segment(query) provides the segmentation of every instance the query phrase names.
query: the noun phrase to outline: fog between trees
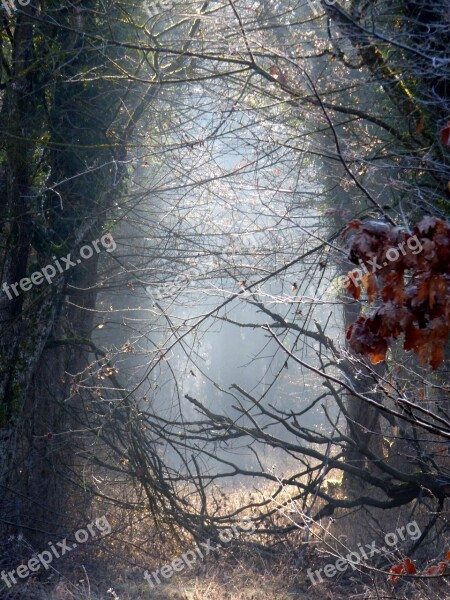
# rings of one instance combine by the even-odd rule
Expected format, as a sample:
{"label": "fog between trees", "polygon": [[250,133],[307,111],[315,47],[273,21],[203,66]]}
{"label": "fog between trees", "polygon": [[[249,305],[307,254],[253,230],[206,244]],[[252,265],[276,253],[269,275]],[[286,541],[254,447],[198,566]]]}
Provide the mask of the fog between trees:
{"label": "fog between trees", "polygon": [[[424,563],[445,558],[449,491],[448,300],[449,194],[448,7],[444,2],[317,2],[317,12],[307,2],[179,2],[156,13],[143,3],[120,1],[32,2],[10,14],[1,10],[0,159],[2,285],[19,284],[19,296],[0,293],[1,328],[0,411],[2,568],[13,569],[26,555],[17,535],[35,550],[76,530],[90,518],[111,514],[117,520],[112,535],[98,542],[106,553],[119,543],[134,545],[133,527],[144,520],[159,535],[188,540],[216,539],[221,529],[248,515],[257,533],[247,542],[252,550],[291,543],[295,569],[304,567],[313,534],[322,540],[332,515],[353,527],[361,519],[383,536],[399,514],[406,524],[416,514],[424,535],[401,546],[403,555]],[[59,260],[80,257],[80,249],[106,237],[114,241],[115,250],[98,252],[28,290],[18,283]],[[405,252],[351,287],[346,274],[375,256],[381,261],[403,239]],[[416,254],[405,242],[415,233],[423,251]],[[222,501],[237,490],[242,496],[238,505]],[[396,562],[392,556],[379,570],[387,572]]]}

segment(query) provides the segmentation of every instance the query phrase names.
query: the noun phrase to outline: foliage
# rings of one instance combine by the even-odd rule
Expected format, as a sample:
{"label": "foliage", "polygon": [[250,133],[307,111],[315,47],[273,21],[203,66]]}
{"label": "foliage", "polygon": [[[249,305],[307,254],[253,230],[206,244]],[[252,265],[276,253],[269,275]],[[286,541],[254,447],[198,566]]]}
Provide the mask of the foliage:
{"label": "foliage", "polygon": [[[384,361],[390,342],[404,333],[404,350],[413,350],[424,367],[428,361],[434,370],[442,363],[450,329],[450,296],[449,292],[450,270],[450,227],[448,223],[435,217],[424,217],[413,229],[413,233],[409,234],[388,224],[377,222],[353,222],[348,228],[357,230],[350,244],[350,260],[357,264],[363,264],[367,272],[362,279],[370,303],[380,299],[380,305],[368,316],[360,316],[348,329],[347,336],[350,346],[356,353],[369,356],[373,364]],[[355,273],[346,280],[346,286],[355,298],[359,298],[361,287],[355,280]],[[411,249],[409,241],[414,241]],[[394,260],[390,257],[394,251]]]}

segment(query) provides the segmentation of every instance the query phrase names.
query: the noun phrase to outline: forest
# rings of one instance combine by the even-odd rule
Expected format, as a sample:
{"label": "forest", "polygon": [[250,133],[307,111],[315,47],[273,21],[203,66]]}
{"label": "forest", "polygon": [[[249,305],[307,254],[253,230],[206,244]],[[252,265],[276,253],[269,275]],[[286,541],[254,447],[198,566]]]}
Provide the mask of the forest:
{"label": "forest", "polygon": [[450,595],[450,7],[448,0],[0,0],[0,600],[443,600]]}

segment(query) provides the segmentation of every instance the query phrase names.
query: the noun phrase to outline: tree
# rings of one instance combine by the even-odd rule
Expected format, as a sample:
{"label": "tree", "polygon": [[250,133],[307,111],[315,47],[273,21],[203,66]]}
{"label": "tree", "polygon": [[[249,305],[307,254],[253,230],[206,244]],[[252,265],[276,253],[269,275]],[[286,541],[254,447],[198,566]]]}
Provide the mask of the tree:
{"label": "tree", "polygon": [[[255,507],[254,519],[263,533],[287,533],[296,527],[277,518],[280,507],[298,500],[306,521],[353,508],[390,510],[416,501],[437,510],[424,533],[438,524],[450,487],[446,463],[449,426],[445,376],[431,371],[394,345],[386,363],[375,365],[345,345],[345,332],[366,304],[343,281],[354,259],[370,260],[341,236],[351,216],[364,233],[395,231],[392,241],[407,240],[426,212],[446,218],[448,171],[444,116],[448,67],[445,56],[447,29],[441,27],[440,14],[424,9],[423,22],[411,19],[411,7],[369,3],[366,8],[322,4],[323,13],[310,19],[302,5],[285,6],[277,13],[266,4],[184,5],[168,14],[147,16],[126,2],[110,2],[105,13],[100,3],[92,2],[90,12],[61,8],[57,18],[32,7],[14,16],[14,36],[7,19],[2,38],[7,45],[3,111],[7,204],[4,228],[4,280],[9,284],[22,279],[34,258],[40,267],[111,230],[118,247],[105,261],[92,257],[88,266],[66,273],[46,289],[4,303],[3,323],[11,328],[2,340],[4,429],[10,432],[2,484],[11,488],[2,505],[21,492],[34,508],[43,485],[54,482],[54,515],[76,496],[57,483],[70,472],[71,489],[84,486],[80,500],[113,499],[118,506],[149,511],[161,527],[173,522],[200,538]],[[236,476],[274,484],[273,494],[217,515],[216,491]],[[217,330],[236,345],[252,347],[242,382],[228,377],[234,350],[223,351],[205,338]],[[20,526],[48,526],[47,516],[20,510]],[[69,441],[57,469],[51,445],[56,440]],[[28,451],[45,470],[23,470]],[[25,206],[34,185],[43,210]],[[49,361],[57,361],[58,378],[47,388]],[[433,20],[433,54],[426,46],[424,27],[428,27]],[[367,343],[362,352],[378,359],[387,354]],[[310,376],[316,378],[303,401],[297,392]],[[417,75],[428,73],[429,63],[438,69],[422,86]],[[26,332],[32,307],[34,340],[30,346]],[[123,475],[137,484],[134,492],[123,492]],[[268,463],[275,454],[286,468],[270,469]],[[374,276],[365,279],[367,295],[374,296]],[[327,481],[332,473],[344,484],[332,487]],[[246,462],[236,461],[235,453],[246,448]],[[27,489],[39,473],[42,485]],[[288,486],[290,498],[280,501]]]}

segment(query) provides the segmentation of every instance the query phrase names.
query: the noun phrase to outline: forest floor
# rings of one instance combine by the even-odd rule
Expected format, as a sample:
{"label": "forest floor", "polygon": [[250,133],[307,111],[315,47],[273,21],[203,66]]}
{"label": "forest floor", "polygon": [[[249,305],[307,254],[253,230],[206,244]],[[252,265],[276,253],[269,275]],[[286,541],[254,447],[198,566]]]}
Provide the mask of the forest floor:
{"label": "forest floor", "polygon": [[[313,587],[304,573],[300,572],[295,578],[276,570],[264,572],[254,572],[250,566],[240,562],[233,565],[217,565],[204,571],[179,576],[152,589],[147,582],[143,580],[142,574],[128,573],[114,580],[107,578],[103,580],[102,576],[82,579],[77,582],[70,581],[65,577],[55,584],[34,583],[16,590],[16,595],[7,595],[8,600],[16,599],[25,600],[346,600],[350,599],[365,600],[379,598],[396,598],[400,600],[416,600],[429,598],[401,585],[395,592],[404,591],[398,595],[392,595],[392,587],[387,585],[383,588],[362,583],[356,579],[341,581],[330,580]],[[443,599],[446,595],[436,595],[433,597]]]}
{"label": "forest floor", "polygon": [[249,554],[247,558],[231,556],[206,562],[185,573],[177,573],[168,580],[152,587],[144,579],[142,569],[111,562],[103,571],[93,564],[54,574],[50,581],[28,581],[6,596],[1,595],[1,600],[297,600],[378,600],[382,599],[411,600],[442,600],[450,597],[448,580],[438,579],[432,585],[414,581],[398,581],[394,587],[389,576],[378,574],[364,575],[357,571],[345,573],[333,578],[324,578],[323,583],[312,585],[307,575],[307,564],[314,568],[318,567],[307,561],[305,567],[295,570],[279,557],[267,559]]}
{"label": "forest floor", "polygon": [[[292,523],[298,522],[298,529],[282,539],[260,535],[242,536],[216,548],[207,557],[193,561],[192,565],[171,573],[164,579],[160,571],[195,548],[191,539],[180,544],[168,530],[162,535],[162,523],[158,529],[141,519],[139,526],[130,515],[130,526],[126,526],[127,512],[109,517],[113,531],[120,531],[104,546],[92,546],[54,562],[49,570],[26,580],[0,593],[0,600],[348,600],[379,600],[389,598],[399,600],[440,600],[450,597],[450,582],[448,577],[431,579],[400,578],[394,585],[389,570],[395,555],[388,553],[378,561],[369,556],[361,572],[356,566],[326,578],[322,570],[328,565],[337,564],[338,557],[345,557],[347,552],[376,543],[381,548],[387,532],[399,532],[399,525],[416,524],[410,531],[410,537],[401,542],[395,552],[404,557],[408,547],[424,528],[428,516],[396,511],[385,512],[372,509],[370,514],[359,510],[350,515],[337,513],[314,525],[307,536],[299,513],[281,514]],[[222,507],[226,512],[245,505],[249,498],[243,489],[226,495]],[[428,551],[416,557],[418,568],[424,569],[429,566]],[[160,582],[151,585],[143,578],[146,569],[151,573],[157,572]],[[321,583],[314,572],[321,568],[323,577]],[[308,572],[313,575],[313,584]]]}

